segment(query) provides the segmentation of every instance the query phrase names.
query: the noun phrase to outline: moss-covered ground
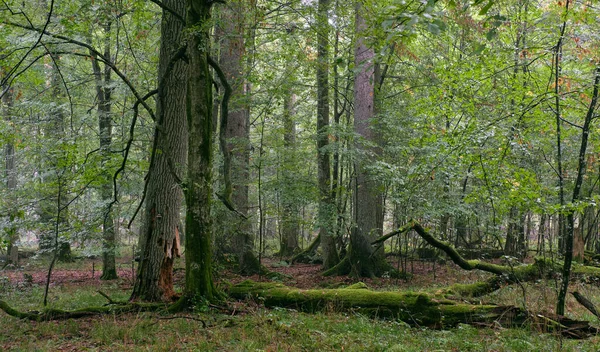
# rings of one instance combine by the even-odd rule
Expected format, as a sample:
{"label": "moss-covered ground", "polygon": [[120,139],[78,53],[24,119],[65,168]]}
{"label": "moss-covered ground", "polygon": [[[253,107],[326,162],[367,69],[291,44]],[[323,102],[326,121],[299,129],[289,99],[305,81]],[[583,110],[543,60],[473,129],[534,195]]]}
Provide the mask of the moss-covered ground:
{"label": "moss-covered ground", "polygon": [[[600,344],[600,335],[584,340],[565,340],[556,335],[523,329],[509,329],[497,326],[479,328],[463,325],[447,330],[435,330],[391,320],[371,319],[356,311],[344,312],[334,309],[311,313],[305,313],[287,309],[268,309],[256,302],[231,302],[229,312],[200,306],[196,312],[174,316],[154,313],[131,313],[120,315],[108,315],[56,322],[32,322],[15,319],[0,312],[0,351],[447,351],[597,351]],[[59,265],[50,288],[49,304],[54,308],[69,309],[103,305],[108,301],[97,291],[102,291],[115,300],[126,300],[131,292],[130,261],[122,260],[120,267],[121,280],[103,282],[98,280],[97,263],[92,279],[92,263],[88,261]],[[41,310],[43,290],[44,262],[31,262],[24,270],[0,272],[0,298],[21,310]],[[506,287],[495,293],[468,302],[518,305],[537,311],[552,311],[556,293],[553,280]],[[437,279],[433,279],[430,272],[414,271],[418,276],[411,282],[392,280],[369,281],[367,286],[380,290],[405,290],[430,292],[449,283],[468,283],[480,278],[479,274],[465,273],[449,264],[438,268]],[[572,289],[581,292],[594,302],[600,302],[600,291],[595,284],[574,283]],[[598,325],[594,317],[569,297],[568,312],[571,317],[591,321]],[[348,285],[354,282],[346,278],[317,280],[317,275],[311,284],[317,287]],[[273,264],[270,268],[294,276],[294,267]],[[311,283],[299,275],[284,284],[291,286],[295,283],[305,287]],[[234,281],[239,279],[228,273],[227,280]],[[303,267],[302,272],[306,274],[309,267]],[[317,269],[311,269],[314,274],[318,274]]]}

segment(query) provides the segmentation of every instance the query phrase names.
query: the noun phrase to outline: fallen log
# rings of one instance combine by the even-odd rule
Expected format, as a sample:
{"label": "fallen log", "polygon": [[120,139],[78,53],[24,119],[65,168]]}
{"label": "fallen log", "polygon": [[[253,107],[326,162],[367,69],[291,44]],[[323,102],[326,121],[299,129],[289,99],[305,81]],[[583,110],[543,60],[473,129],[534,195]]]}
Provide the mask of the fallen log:
{"label": "fallen log", "polygon": [[0,299],[0,309],[7,314],[16,318],[40,322],[45,321],[63,320],[74,319],[105,314],[120,314],[132,312],[151,311],[167,310],[168,306],[164,304],[144,303],[135,303],[137,302],[109,304],[105,306],[95,307],[88,307],[70,311],[52,308],[47,308],[39,312],[22,312],[11,307],[4,301]]}
{"label": "fallen log", "polygon": [[290,308],[306,312],[327,311],[353,311],[374,318],[384,318],[401,320],[411,325],[438,328],[454,327],[460,323],[481,326],[500,325],[510,327],[530,326],[541,331],[558,332],[569,338],[584,338],[597,334],[598,330],[584,321],[577,321],[564,318],[531,313],[515,306],[479,305],[460,303],[423,292],[393,292],[371,291],[362,283],[339,289],[323,289],[301,290],[274,283],[255,282],[248,280],[229,288],[229,295],[234,298],[243,299],[250,298],[262,302],[268,307],[277,307]]}
{"label": "fallen log", "polygon": [[[457,265],[465,270],[479,270],[497,275],[485,281],[478,282],[473,284],[456,284],[445,290],[449,293],[456,293],[463,295],[477,297],[485,295],[495,291],[507,284],[536,281],[543,278],[547,278],[562,272],[562,263],[560,262],[542,258],[535,258],[534,263],[523,265],[500,265],[477,260],[467,260],[451,245],[434,237],[430,232],[425,229],[416,221],[409,221],[409,223],[397,230],[383,236],[372,242],[371,244],[380,246],[386,240],[394,236],[413,230],[430,245],[441,250]],[[573,264],[572,273],[572,277],[590,279],[600,280],[600,268],[589,266],[584,266]]]}

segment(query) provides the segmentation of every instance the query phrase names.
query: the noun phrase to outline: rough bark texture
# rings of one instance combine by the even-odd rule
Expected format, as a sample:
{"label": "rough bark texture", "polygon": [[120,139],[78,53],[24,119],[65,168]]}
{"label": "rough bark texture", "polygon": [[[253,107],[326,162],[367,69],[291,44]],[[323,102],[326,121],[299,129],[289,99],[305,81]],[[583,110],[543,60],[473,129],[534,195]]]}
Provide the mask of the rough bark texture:
{"label": "rough bark texture", "polygon": [[[144,222],[140,236],[146,238],[139,243],[145,243],[140,252],[140,261],[135,284],[131,298],[152,301],[169,301],[176,295],[173,288],[173,266],[175,258],[180,256],[180,216],[183,194],[176,177],[182,177],[187,154],[186,86],[181,84],[187,80],[188,65],[181,60],[172,61],[182,44],[183,29],[184,24],[167,11],[163,11],[161,26],[161,44],[158,73],[160,83],[157,105],[157,115],[160,127],[155,135],[156,151],[148,182],[148,188],[146,198]],[[164,0],[163,4],[183,16],[185,12],[185,3],[181,0]]]}
{"label": "rough bark texture", "polygon": [[188,129],[188,157],[187,180],[185,198],[187,204],[185,247],[186,270],[184,295],[179,302],[179,308],[183,308],[194,304],[196,300],[202,298],[210,301],[215,299],[215,293],[212,274],[212,222],[210,213],[212,194],[212,165],[213,161],[212,140],[212,78],[209,72],[208,56],[209,52],[209,27],[211,2],[203,0],[186,0],[187,7],[186,24],[188,35],[187,55],[189,63],[189,70],[186,102]]}
{"label": "rough bark texture", "polygon": [[317,27],[318,44],[317,63],[317,131],[318,166],[318,179],[320,199],[318,213],[318,223],[320,230],[323,259],[323,268],[328,269],[336,265],[339,261],[334,239],[336,220],[335,198],[331,188],[331,175],[329,143],[329,39],[329,19],[328,12],[330,5],[330,0],[319,0],[318,4]]}
{"label": "rough bark texture", "polygon": [[366,144],[375,141],[375,134],[371,127],[374,111],[374,83],[375,77],[374,62],[374,50],[367,45],[365,37],[366,25],[365,20],[362,16],[363,10],[359,0],[356,4],[356,29],[355,66],[356,74],[354,86],[354,129],[358,139],[355,143],[358,156],[355,163],[356,175],[354,194],[354,214],[355,226],[351,233],[349,258],[353,275],[370,277],[382,274],[385,269],[383,251],[374,254],[370,242],[382,235],[381,221],[382,213],[382,198],[377,183],[369,173],[367,167],[371,163],[374,151]]}
{"label": "rough bark texture", "polygon": [[[247,218],[248,212],[248,200],[249,158],[250,154],[249,141],[249,110],[245,99],[244,64],[245,44],[244,46],[245,12],[246,8],[242,0],[231,0],[222,8],[220,25],[221,33],[220,65],[232,90],[227,117],[227,123],[225,128],[226,150],[231,160],[230,169],[225,171],[231,174],[231,202],[237,213],[228,213],[225,221],[227,236],[232,238],[233,249],[237,257],[240,272],[249,275],[258,273],[260,269],[253,251],[254,241],[251,225]],[[224,195],[229,198],[229,193]]]}
{"label": "rough bark texture", "polygon": [[291,308],[309,312],[328,310],[351,311],[372,317],[397,319],[412,325],[440,328],[452,327],[461,323],[482,326],[494,325],[519,327],[527,325],[539,330],[560,332],[564,336],[574,338],[584,338],[596,335],[597,329],[589,325],[589,322],[572,320],[561,317],[552,317],[535,314],[513,306],[481,305],[460,303],[424,293],[410,292],[385,292],[368,290],[365,284],[359,283],[343,289],[300,290],[273,283],[258,283],[250,281],[245,281],[230,288],[229,293],[235,298],[243,299],[248,297],[260,300],[268,307],[280,307]]}

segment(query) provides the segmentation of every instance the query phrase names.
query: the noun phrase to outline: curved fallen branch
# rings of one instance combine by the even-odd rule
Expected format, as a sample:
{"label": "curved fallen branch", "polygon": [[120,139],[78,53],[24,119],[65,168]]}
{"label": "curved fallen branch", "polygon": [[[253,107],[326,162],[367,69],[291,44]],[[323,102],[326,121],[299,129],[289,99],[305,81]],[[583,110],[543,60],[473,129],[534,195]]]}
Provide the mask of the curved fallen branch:
{"label": "curved fallen branch", "polygon": [[375,318],[388,318],[401,320],[411,325],[439,328],[452,327],[461,323],[479,326],[498,325],[517,327],[528,326],[544,331],[555,331],[572,338],[584,338],[597,334],[598,330],[584,321],[577,321],[560,317],[536,314],[514,306],[483,305],[460,303],[425,293],[413,292],[393,292],[371,291],[362,283],[341,289],[323,289],[301,290],[274,283],[255,282],[248,280],[229,288],[230,296],[240,299],[251,298],[261,301],[268,307],[280,307],[297,309],[305,312],[326,311],[353,311]]}
{"label": "curved fallen branch", "polygon": [[[455,284],[443,292],[479,297],[492,292],[500,288],[506,284],[535,281],[561,272],[562,264],[558,262],[554,262],[548,259],[538,258],[531,264],[514,266],[489,263],[478,260],[467,260],[459,254],[457,250],[451,245],[434,237],[431,233],[421,226],[418,222],[411,220],[409,223],[399,229],[381,237],[371,243],[373,245],[382,245],[384,241],[394,236],[402,234],[408,231],[413,230],[429,244],[434,247],[444,251],[452,261],[464,270],[479,270],[497,275],[485,281],[469,284]],[[600,279],[600,268],[588,266],[574,266],[572,272],[574,277],[584,277]]]}

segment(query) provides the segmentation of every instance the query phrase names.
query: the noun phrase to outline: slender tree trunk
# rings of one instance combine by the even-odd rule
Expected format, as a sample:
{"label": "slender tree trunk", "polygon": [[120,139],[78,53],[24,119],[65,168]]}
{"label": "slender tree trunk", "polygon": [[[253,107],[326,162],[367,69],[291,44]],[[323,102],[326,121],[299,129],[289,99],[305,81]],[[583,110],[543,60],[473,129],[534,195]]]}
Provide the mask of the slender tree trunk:
{"label": "slender tree trunk", "polygon": [[318,0],[317,28],[318,43],[317,64],[317,138],[318,160],[318,177],[320,201],[319,200],[318,218],[323,256],[323,268],[328,269],[339,263],[339,259],[333,236],[335,234],[336,214],[335,199],[331,186],[330,152],[328,147],[329,143],[329,34],[329,19],[328,12],[330,5],[330,0]]}
{"label": "slender tree trunk", "polygon": [[[13,138],[9,137],[5,145],[5,172],[7,191],[9,198],[8,220],[5,232],[8,238],[8,246],[7,250],[8,256],[8,263],[18,265],[18,251],[17,242],[19,238],[16,222],[18,216],[17,199],[15,194],[17,185],[17,174],[15,150],[15,146]],[[12,124],[13,91],[12,87],[2,87],[2,91],[5,92],[2,98],[2,115],[9,126],[13,125]]]}
{"label": "slender tree trunk", "polygon": [[[600,66],[596,68],[595,73],[592,98],[586,115],[582,129],[582,134],[578,161],[577,176],[573,190],[572,203],[574,204],[579,201],[583,180],[587,166],[586,152],[588,144],[589,135],[591,131],[591,123],[594,117],[597,103],[600,83]],[[575,226],[575,217],[574,210],[570,210],[567,214],[567,223],[565,237],[565,249],[564,264],[562,272],[562,282],[557,301],[557,314],[564,315],[564,309],[571,271],[571,266],[573,258],[573,250]]]}
{"label": "slender tree trunk", "polygon": [[284,100],[284,145],[285,149],[283,173],[283,180],[285,189],[289,190],[288,194],[282,194],[282,232],[280,248],[280,254],[283,256],[290,256],[296,253],[299,249],[299,245],[298,240],[300,227],[298,219],[300,215],[295,197],[297,193],[295,190],[295,175],[298,164],[295,159],[296,139],[295,111],[296,97],[291,86]]}
{"label": "slender tree trunk", "polygon": [[[112,106],[111,69],[108,65],[104,65],[103,72],[96,57],[92,54],[92,66],[96,84],[96,92],[98,104],[98,113],[100,152],[102,163],[102,184],[100,187],[100,193],[102,201],[105,206],[103,217],[103,250],[102,254],[103,262],[103,271],[100,278],[103,280],[112,280],[117,278],[115,258],[115,252],[116,242],[115,229],[111,203],[113,200],[113,188],[111,180],[111,174],[107,165],[110,160],[111,155],[112,135],[112,121],[111,110]],[[111,23],[107,22],[103,26],[105,38],[104,56],[110,58],[111,54],[110,49],[110,41]]]}
{"label": "slender tree trunk", "polygon": [[[161,44],[158,73],[160,83],[157,105],[157,113],[161,128],[155,132],[156,152],[154,156],[154,163],[150,172],[146,198],[144,222],[140,236],[144,238],[145,246],[141,248],[139,265],[136,280],[131,299],[141,299],[149,301],[169,301],[175,296],[173,285],[173,267],[175,258],[180,256],[181,212],[183,193],[176,179],[184,174],[187,152],[186,85],[180,84],[186,81],[189,68],[183,60],[172,61],[183,42],[183,32],[184,24],[167,11],[163,11],[161,26]],[[185,2],[181,0],[164,0],[163,4],[184,17],[185,11]]]}

